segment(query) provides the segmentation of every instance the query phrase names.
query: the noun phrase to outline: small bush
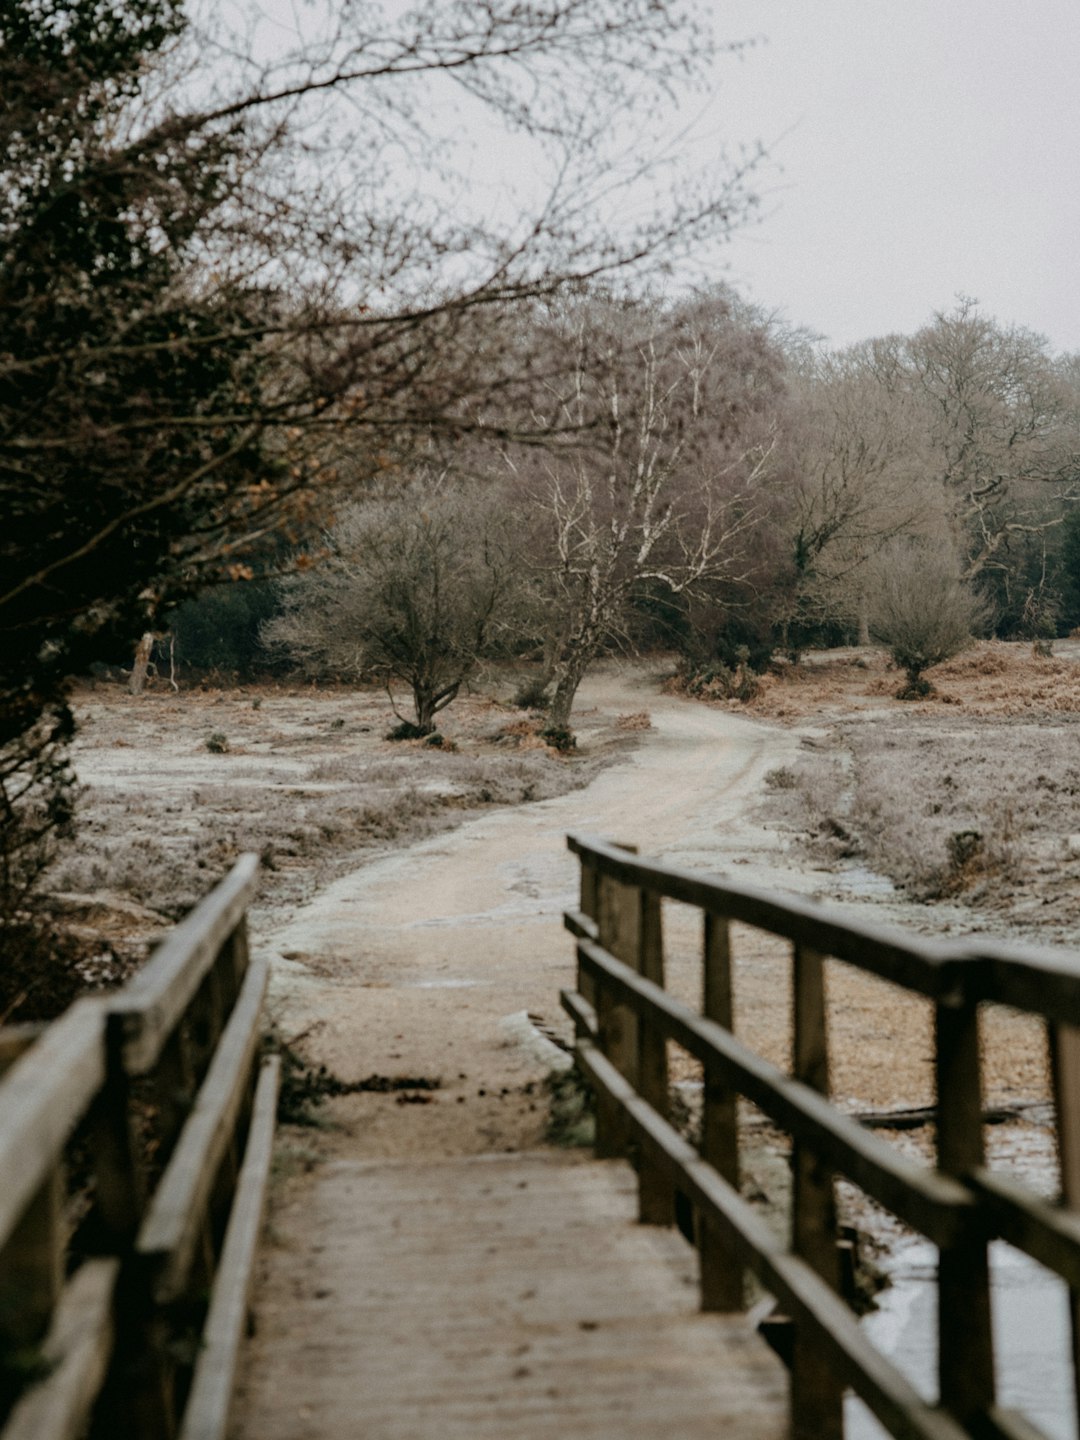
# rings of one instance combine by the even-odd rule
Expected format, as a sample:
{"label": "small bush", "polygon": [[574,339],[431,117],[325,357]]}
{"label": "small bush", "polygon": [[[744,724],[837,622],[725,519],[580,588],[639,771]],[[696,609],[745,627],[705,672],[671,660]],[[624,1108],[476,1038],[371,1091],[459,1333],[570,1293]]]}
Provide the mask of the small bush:
{"label": "small bush", "polygon": [[519,709],[546,710],[550,705],[550,698],[547,692],[545,682],[538,677],[534,677],[523,682],[513,696],[512,704]]}
{"label": "small bush", "polygon": [[955,656],[971,643],[972,633],[986,618],[986,604],[962,581],[958,557],[949,545],[914,539],[896,540],[877,554],[868,570],[869,600],[869,627],[872,635],[887,648],[895,664],[906,672],[906,681],[896,698],[913,701],[931,693],[932,687],[923,678],[923,672]]}
{"label": "small bush", "polygon": [[215,754],[222,754],[230,752],[230,745],[227,736],[221,732],[214,732],[209,735],[205,741],[205,747],[208,752]]}
{"label": "small bush", "polygon": [[566,728],[557,726],[552,726],[541,731],[540,736],[550,747],[561,753],[568,753],[577,749],[577,742],[573,732]]}
{"label": "small bush", "polygon": [[546,1138],[548,1143],[568,1148],[592,1146],[595,1139],[595,1095],[587,1080],[576,1066],[567,1070],[552,1071],[544,1082],[550,1098],[549,1119]]}
{"label": "small bush", "polygon": [[685,681],[687,693],[698,698],[736,700],[747,704],[757,697],[761,689],[760,679],[744,658],[734,670],[723,663],[709,665],[690,672]]}
{"label": "small bush", "polygon": [[407,720],[403,720],[387,734],[386,739],[392,741],[401,741],[423,739],[434,733],[429,729]]}
{"label": "small bush", "polygon": [[652,728],[651,716],[647,710],[619,715],[615,719],[614,724],[615,728],[624,731],[642,731]]}
{"label": "small bush", "polygon": [[439,749],[447,753],[455,753],[458,747],[453,741],[444,736],[440,732],[436,731],[426,736],[424,742],[424,746]]}

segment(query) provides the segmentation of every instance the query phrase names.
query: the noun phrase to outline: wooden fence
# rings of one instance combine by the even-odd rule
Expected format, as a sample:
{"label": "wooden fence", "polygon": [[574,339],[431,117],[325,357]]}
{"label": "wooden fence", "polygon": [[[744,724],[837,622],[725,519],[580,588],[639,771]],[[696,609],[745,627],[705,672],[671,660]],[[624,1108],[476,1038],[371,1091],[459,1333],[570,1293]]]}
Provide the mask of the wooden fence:
{"label": "wooden fence", "polygon": [[236,1355],[246,1319],[247,1290],[269,1168],[278,1084],[278,1060],[259,1061],[260,1015],[267,977],[265,961],[249,962],[245,916],[256,882],[257,858],[245,855],[223,883],[177,926],[130,985],[108,996],[83,998],[48,1027],[16,1027],[0,1032],[0,1382],[0,1440],[71,1440],[87,1432],[114,1440],[211,1440],[225,1432]]}
{"label": "wooden fence", "polygon": [[[792,1367],[791,1433],[803,1440],[832,1440],[843,1435],[842,1401],[846,1386],[858,1394],[892,1435],[918,1440],[987,1436],[1032,1440],[1042,1433],[1026,1418],[996,1404],[987,1244],[1000,1237],[1061,1276],[1070,1288],[1074,1371],[1080,1339],[1080,961],[1057,954],[970,942],[937,944],[831,918],[818,905],[703,878],[643,860],[612,844],[571,836],[569,844],[581,861],[581,908],[565,917],[577,941],[579,988],[562,996],[576,1027],[578,1063],[597,1091],[597,1153],[630,1156],[638,1168],[641,1220],[670,1224],[678,1206],[693,1206],[703,1308],[725,1311],[743,1308],[745,1271],[751,1272],[783,1311],[776,1345]],[[936,1167],[918,1165],[829,1103],[828,1028],[824,976],[831,956],[930,999],[935,1009]],[[844,1177],[938,1247],[938,1404],[928,1404],[869,1341],[842,1297],[835,1199],[835,1176]],[[1050,1037],[1062,1195],[1055,1205],[985,1167],[978,1013],[988,1001],[1044,1016]],[[789,1076],[748,1049],[732,1032],[732,921],[784,938],[792,946],[793,1060]],[[739,1096],[749,1101],[792,1139],[791,1243],[781,1242],[739,1191]],[[698,1014],[665,991],[661,900],[696,906],[703,914],[703,1004]],[[695,1148],[669,1123],[668,1042],[688,1050],[704,1067],[704,1106],[700,1144]]]}

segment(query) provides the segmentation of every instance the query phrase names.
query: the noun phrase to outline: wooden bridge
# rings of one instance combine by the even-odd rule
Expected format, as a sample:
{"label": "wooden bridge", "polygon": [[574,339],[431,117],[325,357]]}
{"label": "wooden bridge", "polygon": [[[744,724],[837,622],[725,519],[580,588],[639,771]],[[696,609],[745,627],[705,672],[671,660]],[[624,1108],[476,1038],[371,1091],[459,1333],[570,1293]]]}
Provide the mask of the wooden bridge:
{"label": "wooden bridge", "polygon": [[[115,1437],[419,1440],[731,1435],[732,1440],[841,1437],[845,1389],[858,1394],[891,1434],[923,1440],[1039,1436],[1031,1420],[996,1403],[987,1245],[999,1237],[1054,1271],[1069,1285],[1076,1360],[1080,1279],[1080,968],[1072,957],[969,943],[935,944],[836,920],[819,907],[672,870],[600,841],[570,840],[581,862],[581,905],[565,919],[577,943],[578,985],[562,996],[577,1033],[577,1062],[596,1092],[596,1159],[554,1151],[431,1161],[341,1161],[325,1166],[305,1201],[309,1283],[285,1313],[264,1321],[263,1354],[233,1406],[234,1379],[272,1143],[278,1065],[258,1055],[265,965],[248,962],[244,917],[256,874],[250,857],[172,934],[134,983],[114,996],[83,999],[48,1029],[0,1031],[0,1440]],[[830,1103],[826,970],[839,960],[927,998],[935,1009],[936,1162],[916,1164]],[[844,1241],[837,1238],[836,1177],[858,1187],[938,1247],[939,1397],[931,1404],[870,1344],[843,1297]],[[987,1004],[1012,1006],[1045,1018],[1051,1050],[1062,1199],[1052,1204],[985,1166],[978,1011]],[[794,1029],[791,1075],[755,1055],[734,1036],[730,927],[734,921],[790,941]],[[793,1138],[790,1233],[780,1238],[739,1188],[746,1104]],[[702,915],[701,1007],[686,1006],[664,988],[663,902],[694,906]],[[696,1059],[704,1078],[700,1134],[672,1124],[668,1067],[674,1046]],[[316,1362],[305,1346],[307,1316],[331,1305],[337,1340]],[[753,1310],[768,1345],[746,1314],[749,1279],[767,1299]]]}

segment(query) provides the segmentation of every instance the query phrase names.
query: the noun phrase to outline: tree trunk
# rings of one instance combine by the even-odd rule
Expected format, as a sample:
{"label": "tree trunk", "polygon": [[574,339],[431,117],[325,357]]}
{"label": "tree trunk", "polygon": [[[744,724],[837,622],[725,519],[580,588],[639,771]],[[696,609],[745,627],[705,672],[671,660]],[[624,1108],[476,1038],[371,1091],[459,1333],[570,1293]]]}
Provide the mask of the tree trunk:
{"label": "tree trunk", "polygon": [[563,663],[556,667],[557,681],[549,712],[549,726],[554,729],[569,729],[570,716],[576,693],[587,667],[587,660],[582,656]]}
{"label": "tree trunk", "polygon": [[436,713],[436,701],[434,693],[426,689],[414,689],[413,693],[417,727],[422,735],[428,735],[434,733],[435,728],[434,717]]}
{"label": "tree trunk", "polygon": [[138,643],[135,654],[128,687],[131,694],[136,695],[141,694],[145,686],[155,639],[153,632],[145,632]]}

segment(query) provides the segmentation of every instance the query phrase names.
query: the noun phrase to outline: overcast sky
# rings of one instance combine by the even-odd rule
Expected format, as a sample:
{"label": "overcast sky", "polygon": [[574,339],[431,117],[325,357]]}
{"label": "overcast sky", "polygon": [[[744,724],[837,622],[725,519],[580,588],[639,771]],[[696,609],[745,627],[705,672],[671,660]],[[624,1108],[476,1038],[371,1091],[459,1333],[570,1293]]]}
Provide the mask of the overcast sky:
{"label": "overcast sky", "polygon": [[754,299],[840,344],[892,331],[911,332],[961,292],[978,298],[987,313],[1045,334],[1055,349],[1080,351],[1080,0],[724,0],[716,9],[722,32],[733,38],[764,37],[741,61],[726,60],[718,74],[717,114],[727,140],[765,142],[773,157],[758,181],[764,199],[759,223],[735,236],[727,250],[728,277]]}

